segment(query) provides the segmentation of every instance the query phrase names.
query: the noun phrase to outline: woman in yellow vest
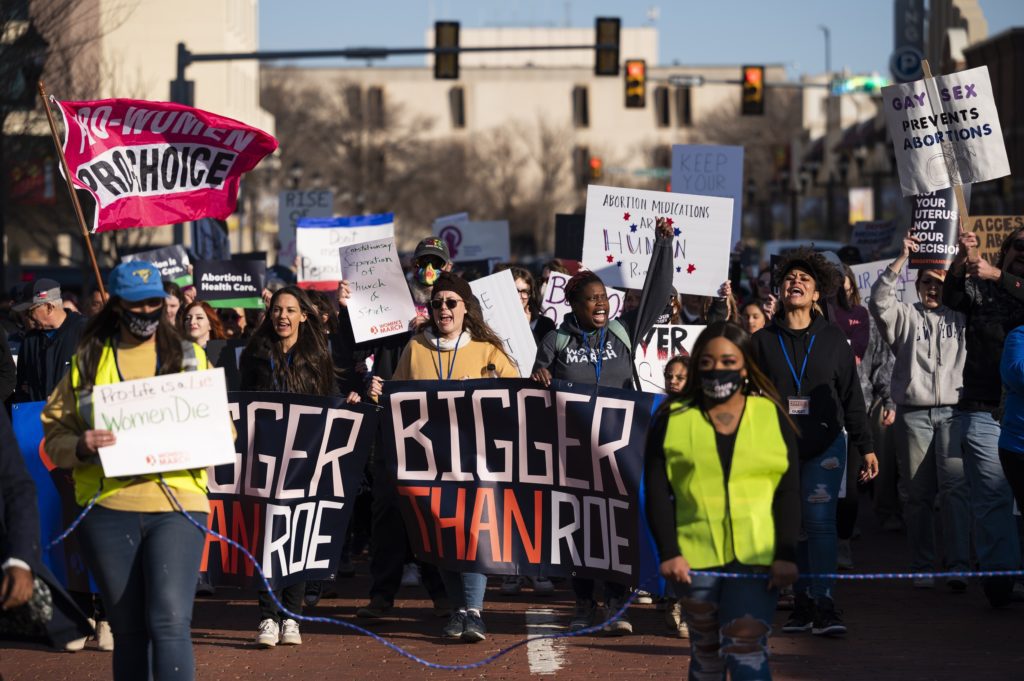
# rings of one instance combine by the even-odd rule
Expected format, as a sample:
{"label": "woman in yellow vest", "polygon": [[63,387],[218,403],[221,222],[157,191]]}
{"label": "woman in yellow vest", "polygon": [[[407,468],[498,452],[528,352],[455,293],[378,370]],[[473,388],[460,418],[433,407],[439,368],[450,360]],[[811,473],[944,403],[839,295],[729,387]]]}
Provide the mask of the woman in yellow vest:
{"label": "woman in yellow vest", "polygon": [[[97,457],[99,448],[115,444],[115,433],[94,427],[92,397],[95,387],[131,380],[207,368],[205,354],[198,345],[182,341],[164,314],[165,297],[159,270],[145,262],[122,263],[111,272],[108,284],[109,300],[85,328],[68,373],[50,397],[42,415],[46,452],[59,467],[72,469],[77,502],[84,507],[95,496],[97,505],[87,514],[78,530],[85,561],[98,585],[116,642],[113,658],[113,678],[117,681],[144,679],[191,681],[195,673],[190,627],[193,599],[205,537],[178,509],[154,476],[106,478]],[[208,511],[206,469],[163,473],[164,480],[181,506],[205,527]]]}
{"label": "woman in yellow vest", "polygon": [[[691,640],[690,678],[725,678],[726,670],[733,681],[771,678],[767,662],[767,643],[779,590],[797,579],[796,548],[800,522],[799,471],[795,427],[782,410],[775,389],[752,361],[751,336],[734,324],[717,321],[700,334],[691,355],[690,376],[682,393],[665,404],[652,427],[645,466],[646,514],[661,558],[661,576],[682,583],[677,587]],[[718,578],[690,572],[694,570],[750,573],[751,578]]]}

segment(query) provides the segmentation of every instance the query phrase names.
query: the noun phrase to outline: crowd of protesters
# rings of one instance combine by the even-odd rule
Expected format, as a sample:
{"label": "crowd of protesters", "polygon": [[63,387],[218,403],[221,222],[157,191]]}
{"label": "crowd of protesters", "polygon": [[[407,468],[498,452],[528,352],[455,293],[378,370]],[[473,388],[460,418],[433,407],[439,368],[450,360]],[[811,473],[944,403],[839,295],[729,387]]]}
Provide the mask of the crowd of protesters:
{"label": "crowd of protesters", "polygon": [[[100,594],[70,593],[73,621],[54,642],[77,651],[94,635],[101,650],[113,650],[114,678],[190,679],[193,673],[190,627],[193,597],[205,589],[198,565],[204,537],[178,511],[181,506],[202,523],[208,510],[205,470],[184,471],[128,481],[104,477],[95,454],[117,438],[92,424],[90,392],[95,385],[224,365],[231,389],[343,396],[349,403],[379,398],[385,381],[524,377],[547,387],[553,380],[638,390],[633,358],[641,339],[657,324],[706,324],[691,353],[671,357],[663,369],[667,397],[651,425],[646,464],[647,516],[672,596],[661,600],[669,626],[691,641],[690,672],[735,678],[767,678],[767,641],[776,607],[792,609],[781,631],[827,636],[845,635],[835,581],[824,576],[855,564],[850,542],[858,530],[859,495],[868,494],[882,528],[906,532],[914,588],[934,589],[936,571],[1016,570],[1021,568],[1020,528],[1012,507],[1024,500],[1024,328],[1024,229],[1007,238],[994,266],[972,256],[978,237],[965,231],[951,269],[918,271],[916,304],[899,301],[895,282],[918,244],[911,238],[869,291],[859,291],[848,261],[804,247],[790,252],[752,278],[724,282],[717,297],[681,296],[672,287],[671,230],[660,220],[644,288],[627,292],[623,315],[612,320],[605,282],[576,263],[550,262],[539,276],[519,265],[499,265],[510,270],[538,349],[534,367],[518,367],[483,317],[479,302],[440,238],[419,241],[407,274],[417,314],[407,333],[357,345],[348,320],[349,283],[330,296],[273,280],[264,293],[265,310],[217,309],[188,289],[161,283],[159,271],[144,262],[119,265],[110,274],[105,300],[97,289],[83,298],[82,314],[56,282],[42,279],[17,290],[0,348],[0,397],[10,402],[47,401],[43,416],[47,452],[82,506],[98,493],[98,503],[81,525],[78,541]],[[394,491],[379,455],[368,464],[362,513],[356,512],[336,577],[352,576],[351,558],[369,544],[370,598],[354,614],[369,621],[390,616],[402,585],[422,584],[432,600],[442,636],[470,643],[485,640],[484,606],[488,575],[442,569],[414,560]],[[274,594],[288,612],[281,612],[266,591],[258,594],[257,646],[302,643],[297,614],[337,591],[330,581],[294,584]],[[604,635],[630,635],[629,585],[573,578],[575,609],[566,626],[575,631],[603,623]],[[27,600],[25,576],[40,573],[38,549],[21,542],[3,557],[5,608]],[[575,270],[564,289],[571,311],[556,323],[539,308],[548,273]],[[1020,584],[1009,577],[988,577],[980,583],[991,606],[1002,607],[1021,596]],[[538,597],[557,589],[548,577],[508,577],[499,592],[513,595],[529,584]],[[769,582],[712,579],[690,571],[715,568],[769,575]],[[963,593],[969,580],[953,576],[943,586]]]}

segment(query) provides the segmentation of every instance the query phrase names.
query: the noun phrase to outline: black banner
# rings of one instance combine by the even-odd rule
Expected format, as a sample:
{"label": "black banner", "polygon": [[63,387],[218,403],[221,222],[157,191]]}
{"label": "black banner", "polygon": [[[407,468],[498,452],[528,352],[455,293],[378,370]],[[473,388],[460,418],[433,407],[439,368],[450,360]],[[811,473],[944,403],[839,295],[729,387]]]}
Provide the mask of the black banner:
{"label": "black banner", "polygon": [[193,282],[192,277],[189,272],[189,258],[183,246],[177,244],[169,246],[126,255],[121,258],[122,262],[143,261],[151,263],[160,270],[163,281],[172,282],[182,287],[190,286]]}
{"label": "black banner", "polygon": [[[236,431],[236,462],[209,471],[210,528],[242,544],[258,559],[274,590],[301,581],[327,578],[335,571],[379,418],[375,405],[346,405],[342,399],[280,393],[232,392],[228,394]],[[233,585],[248,588],[263,588],[252,564],[238,550],[208,535],[201,565],[214,585]]]}
{"label": "black banner", "polygon": [[584,237],[585,215],[581,214],[556,214],[554,256],[558,258],[581,261]]}
{"label": "black banner", "polygon": [[202,260],[195,263],[194,270],[194,278],[197,289],[197,299],[207,302],[214,308],[260,308],[264,307],[262,295],[266,273],[266,261],[248,260]]}
{"label": "black banner", "polygon": [[[957,251],[960,213],[955,196],[954,189],[952,187],[930,193],[911,197],[912,219],[909,235],[918,238],[919,250],[910,252],[909,261],[909,269],[948,269]],[[965,200],[969,200],[970,185],[962,187],[965,193]]]}
{"label": "black banner", "polygon": [[635,585],[658,569],[643,519],[641,486],[644,451],[650,417],[658,395],[556,382],[548,390],[529,380],[494,380],[386,382],[382,403],[390,410],[384,424],[384,455],[394,483],[413,549],[418,558],[447,568],[491,574],[586,576]]}

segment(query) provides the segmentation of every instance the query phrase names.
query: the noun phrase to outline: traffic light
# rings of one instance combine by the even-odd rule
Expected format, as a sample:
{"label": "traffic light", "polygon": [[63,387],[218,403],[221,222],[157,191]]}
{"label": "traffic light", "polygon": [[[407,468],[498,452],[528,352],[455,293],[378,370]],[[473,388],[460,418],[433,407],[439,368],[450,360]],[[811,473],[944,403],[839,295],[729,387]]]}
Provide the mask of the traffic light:
{"label": "traffic light", "polygon": [[742,115],[764,115],[764,66],[742,66],[742,92],[741,109]]}
{"label": "traffic light", "polygon": [[595,76],[619,76],[619,51],[621,20],[618,18],[598,17],[596,21],[596,45],[601,46],[596,50],[595,71]]}
{"label": "traffic light", "polygon": [[580,146],[576,146],[573,150],[573,171],[576,189],[584,189],[589,185],[592,173],[591,162],[591,158],[588,147]]}
{"label": "traffic light", "polygon": [[595,181],[602,179],[603,164],[600,157],[593,156],[589,158],[590,172],[590,179]]}
{"label": "traffic light", "polygon": [[644,60],[627,60],[625,63],[625,104],[626,108],[644,108],[646,104],[646,65]]}
{"label": "traffic light", "polygon": [[[435,37],[434,44],[435,48],[459,48],[459,22],[447,21],[437,21],[435,25]],[[434,63],[434,79],[459,79],[459,71],[458,52],[435,54]]]}

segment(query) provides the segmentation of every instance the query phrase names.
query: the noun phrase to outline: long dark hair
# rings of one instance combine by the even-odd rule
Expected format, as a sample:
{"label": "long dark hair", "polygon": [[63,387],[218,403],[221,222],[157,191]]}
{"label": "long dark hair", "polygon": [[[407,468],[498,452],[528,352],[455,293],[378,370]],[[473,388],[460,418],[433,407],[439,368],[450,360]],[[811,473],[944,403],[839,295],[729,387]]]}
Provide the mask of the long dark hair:
{"label": "long dark hair", "polygon": [[747,381],[743,389],[746,395],[759,395],[772,401],[779,409],[794,432],[799,432],[781,404],[781,398],[775,386],[755,363],[752,337],[741,327],[731,322],[719,321],[708,325],[695,342],[688,369],[688,379],[681,393],[666,400],[666,406],[674,412],[681,411],[695,405],[703,411],[707,411],[701,384],[701,376],[700,359],[709,343],[716,338],[724,338],[734,344],[741,352],[747,372]]}
{"label": "long dark hair", "polygon": [[[274,383],[284,392],[320,395],[329,395],[336,392],[336,371],[329,352],[326,333],[318,312],[305,292],[296,286],[290,285],[280,289],[273,294],[268,305],[268,312],[263,321],[253,334],[242,355],[271,361]],[[297,341],[291,350],[291,360],[282,349],[280,336],[276,333],[270,312],[281,296],[286,294],[292,296],[298,301],[301,312],[307,316],[305,322],[299,324]]]}
{"label": "long dark hair", "polygon": [[[87,322],[76,350],[78,366],[81,378],[80,389],[86,391],[91,390],[95,383],[99,361],[105,344],[109,341],[116,341],[120,333],[122,313],[119,297],[111,296],[101,310]],[[182,339],[163,313],[164,302],[161,298],[161,312],[155,338],[158,361],[157,375],[173,374],[181,371],[183,358]]]}
{"label": "long dark hair", "polygon": [[[482,308],[474,294],[464,298],[466,312],[463,322],[463,331],[468,332],[472,340],[488,343],[496,347],[514,364],[506,351],[502,340],[489,326],[483,318]],[[433,312],[429,317],[429,325],[435,336],[440,337],[440,333]],[[521,373],[526,370],[521,368]]]}

